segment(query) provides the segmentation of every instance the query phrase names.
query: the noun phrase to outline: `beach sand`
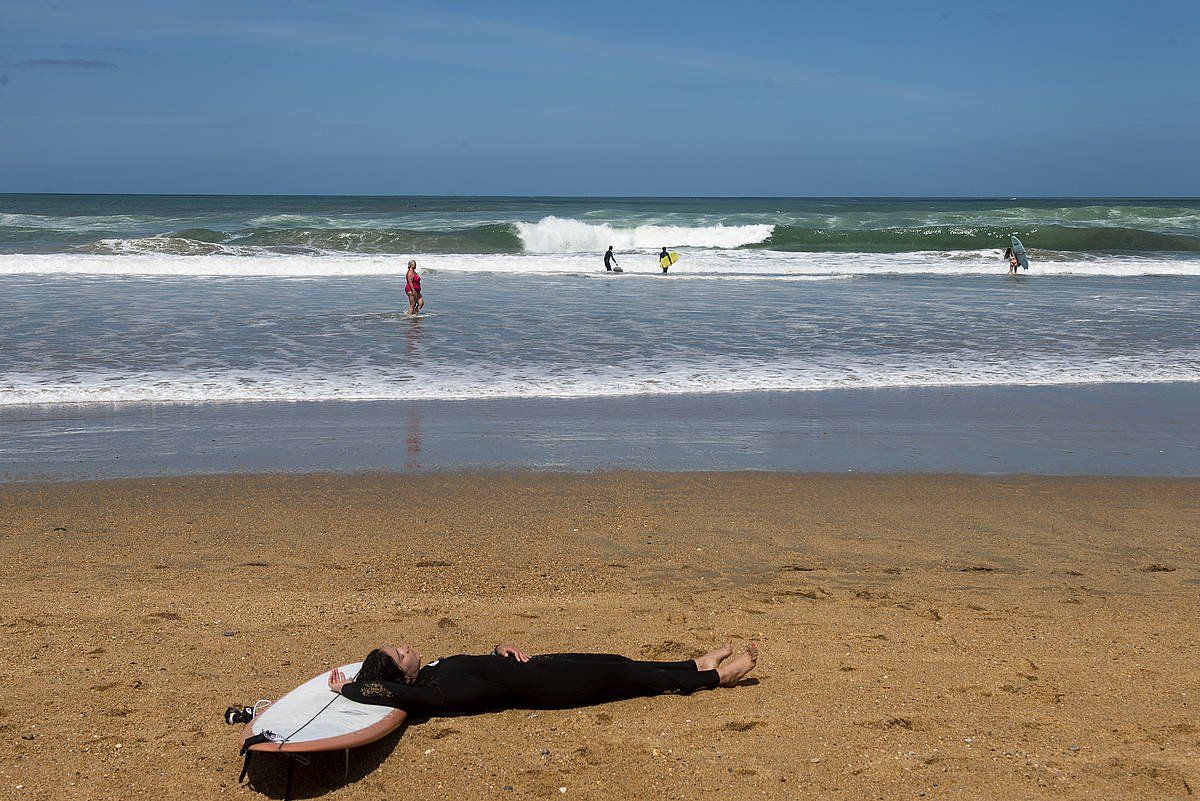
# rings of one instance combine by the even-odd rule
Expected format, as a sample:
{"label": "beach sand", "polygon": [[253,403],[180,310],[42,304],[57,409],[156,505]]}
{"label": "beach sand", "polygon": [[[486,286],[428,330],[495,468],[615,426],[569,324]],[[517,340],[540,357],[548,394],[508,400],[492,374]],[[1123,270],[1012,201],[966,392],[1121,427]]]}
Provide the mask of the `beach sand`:
{"label": "beach sand", "polygon": [[1200,480],[1007,477],[661,473],[550,474],[512,472],[420,475],[249,475],[0,486],[0,667],[0,799],[280,798],[284,760],[261,758],[247,786],[238,786],[237,730],[221,721],[226,705],[276,697],[331,665],[357,659],[376,643],[410,641],[428,657],[486,650],[503,638],[533,651],[611,651],[653,658],[694,655],[717,642],[760,643],[763,656],[749,686],[561,711],[514,711],[422,722],[352,755],[350,781],[343,785],[340,753],[297,769],[296,798],[991,798],[1185,798],[1200,792],[1200,548]]}

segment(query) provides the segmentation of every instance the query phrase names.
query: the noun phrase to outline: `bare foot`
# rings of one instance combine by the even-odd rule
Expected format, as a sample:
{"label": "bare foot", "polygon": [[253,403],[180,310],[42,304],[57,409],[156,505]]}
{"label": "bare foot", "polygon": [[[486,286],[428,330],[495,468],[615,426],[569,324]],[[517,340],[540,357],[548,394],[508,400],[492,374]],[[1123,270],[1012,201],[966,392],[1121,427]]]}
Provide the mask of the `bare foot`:
{"label": "bare foot", "polygon": [[693,660],[697,666],[697,670],[702,671],[716,669],[720,663],[732,654],[733,649],[731,644],[727,643],[726,644],[710,651],[702,656],[698,657]]}
{"label": "bare foot", "polygon": [[752,643],[740,654],[716,668],[719,675],[719,682],[721,686],[730,687],[735,685],[755,667],[758,654],[758,646]]}

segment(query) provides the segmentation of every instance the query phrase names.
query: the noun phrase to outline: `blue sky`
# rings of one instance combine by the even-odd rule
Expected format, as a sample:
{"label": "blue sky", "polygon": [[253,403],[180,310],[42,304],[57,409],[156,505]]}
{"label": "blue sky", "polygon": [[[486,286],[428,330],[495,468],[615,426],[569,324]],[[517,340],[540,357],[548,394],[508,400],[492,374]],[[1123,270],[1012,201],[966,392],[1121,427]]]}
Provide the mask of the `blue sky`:
{"label": "blue sky", "polygon": [[419,194],[721,195],[1200,195],[1200,2],[956,3],[945,2],[799,3],[662,2],[544,3],[270,1],[210,2],[0,0],[0,191]]}

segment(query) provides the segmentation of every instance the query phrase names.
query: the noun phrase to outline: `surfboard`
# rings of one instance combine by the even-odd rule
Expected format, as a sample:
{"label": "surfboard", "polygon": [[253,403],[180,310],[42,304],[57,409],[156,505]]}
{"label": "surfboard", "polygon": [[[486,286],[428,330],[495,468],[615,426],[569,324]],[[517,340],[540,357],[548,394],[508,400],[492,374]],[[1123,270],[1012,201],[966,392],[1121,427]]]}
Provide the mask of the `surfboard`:
{"label": "surfboard", "polygon": [[1017,258],[1019,266],[1026,270],[1029,270],[1029,263],[1026,251],[1020,240],[1014,235],[1010,236],[1013,255]]}
{"label": "surfboard", "polygon": [[[269,730],[273,735],[271,741],[252,744],[247,750],[261,752],[306,753],[350,749],[371,743],[391,733],[405,721],[407,712],[392,707],[360,704],[331,691],[327,684],[329,671],[325,671],[292,690],[269,706],[242,729],[242,742]],[[362,662],[340,666],[340,670],[348,677],[356,676]]]}
{"label": "surfboard", "polygon": [[659,262],[661,267],[668,268],[679,260],[679,254],[675,252],[670,252],[667,256],[660,258]]}

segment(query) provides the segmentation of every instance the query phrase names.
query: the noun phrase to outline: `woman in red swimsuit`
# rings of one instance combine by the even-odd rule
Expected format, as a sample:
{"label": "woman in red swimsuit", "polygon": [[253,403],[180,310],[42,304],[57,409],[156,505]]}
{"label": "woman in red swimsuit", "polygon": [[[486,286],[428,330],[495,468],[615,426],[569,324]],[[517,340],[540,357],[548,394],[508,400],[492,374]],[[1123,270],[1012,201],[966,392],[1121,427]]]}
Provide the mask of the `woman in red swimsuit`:
{"label": "woman in red swimsuit", "polygon": [[416,315],[423,307],[424,303],[423,298],[421,293],[420,278],[416,271],[416,260],[410,260],[407,269],[405,283],[405,292],[409,300],[409,315]]}

